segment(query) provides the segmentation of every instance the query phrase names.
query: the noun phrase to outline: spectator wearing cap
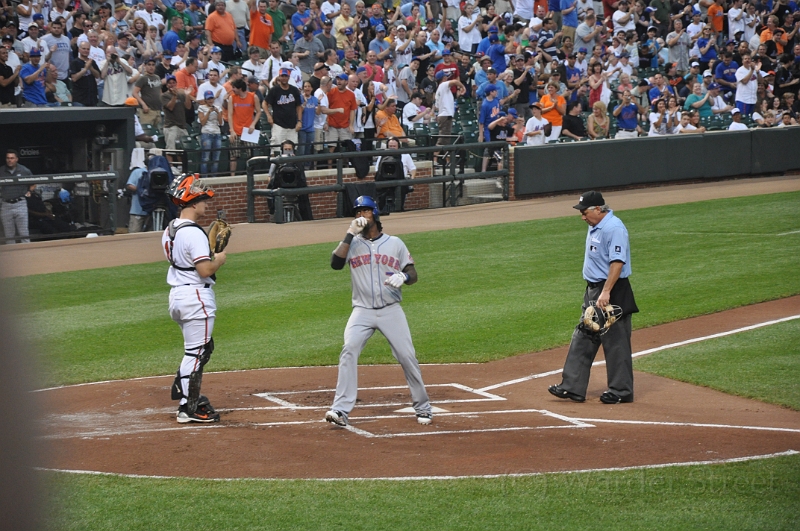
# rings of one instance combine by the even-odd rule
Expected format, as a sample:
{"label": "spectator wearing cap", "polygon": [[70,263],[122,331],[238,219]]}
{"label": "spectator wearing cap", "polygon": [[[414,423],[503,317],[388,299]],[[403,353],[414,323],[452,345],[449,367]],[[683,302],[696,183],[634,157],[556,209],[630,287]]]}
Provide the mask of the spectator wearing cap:
{"label": "spectator wearing cap", "polygon": [[289,84],[290,70],[286,68],[282,68],[276,81],[269,90],[262,106],[265,115],[272,128],[271,146],[279,146],[288,139],[298,144],[298,132],[301,128],[303,111],[301,94],[298,88]]}
{"label": "spectator wearing cap", "polygon": [[144,66],[144,72],[137,80],[132,91],[132,96],[137,99],[139,106],[137,113],[140,123],[159,127],[161,119],[160,113],[162,104],[160,99],[162,83],[160,78],[155,73],[156,66],[155,59],[150,58],[145,61]]}
{"label": "spectator wearing cap", "polygon": [[215,9],[209,14],[205,24],[206,41],[222,48],[222,61],[232,61],[234,58],[234,44],[241,49],[242,45],[233,16],[226,11],[226,2],[223,0],[216,0],[214,5]]}
{"label": "spectator wearing cap", "polygon": [[71,62],[69,73],[72,84],[73,105],[92,106],[96,106],[98,102],[98,90],[97,81],[102,76],[98,64],[90,56],[91,45],[87,42],[83,42],[78,45],[78,57]]}
{"label": "spectator wearing cap", "polygon": [[170,21],[170,30],[166,32],[161,40],[163,50],[168,51],[175,55],[178,42],[185,43],[185,39],[180,36],[180,33],[184,33],[184,21],[179,17],[173,17]]}
{"label": "spectator wearing cap", "polygon": [[344,49],[346,44],[348,43],[348,34],[346,34],[346,30],[350,29],[350,34],[356,34],[357,27],[356,19],[351,16],[351,8],[349,4],[346,3],[341,6],[340,14],[334,19],[333,29],[333,33],[336,37],[337,43],[337,48]]}
{"label": "spectator wearing cap", "polygon": [[546,139],[545,130],[549,123],[547,119],[542,116],[542,102],[535,102],[530,105],[532,116],[526,123],[524,135],[525,142],[527,146],[544,145]]}
{"label": "spectator wearing cap", "polygon": [[295,42],[294,48],[294,52],[297,53],[300,60],[299,67],[302,73],[302,77],[304,81],[308,81],[314,72],[315,64],[325,59],[325,49],[323,43],[314,37],[314,30],[313,26],[307,25],[302,28],[302,37]]}
{"label": "spectator wearing cap", "polygon": [[459,47],[464,51],[468,53],[475,53],[481,40],[480,26],[480,12],[475,12],[475,7],[471,4],[467,3],[464,7],[464,14],[458,20],[458,37]]}
{"label": "spectator wearing cap", "polygon": [[332,33],[333,25],[333,21],[329,19],[325,19],[323,22],[322,33],[317,34],[315,38],[319,40],[322,44],[325,50],[337,50],[336,37]]}
{"label": "spectator wearing cap", "polygon": [[177,140],[182,136],[188,135],[186,117],[186,111],[192,106],[192,99],[185,94],[185,91],[178,88],[175,76],[167,75],[166,82],[167,91],[162,93],[161,98],[162,107],[164,114],[164,131],[166,146],[170,151],[175,149]]}
{"label": "spectator wearing cap", "polygon": [[702,83],[702,77],[699,62],[691,60],[689,72],[683,76],[683,82],[684,88],[679,91],[679,96],[683,98],[687,97],[691,92],[689,88],[696,82]]}
{"label": "spectator wearing cap", "polygon": [[[479,56],[485,55],[490,45],[490,37],[493,35],[498,35],[499,33],[498,26],[494,25],[489,25],[486,31],[486,35],[479,43],[476,52]],[[496,18],[500,19],[499,14]]]}
{"label": "spectator wearing cap", "polygon": [[400,102],[407,103],[411,101],[412,96],[416,91],[417,84],[416,79],[417,73],[420,63],[419,57],[413,57],[408,66],[404,67],[399,73],[397,81],[397,97]]}
{"label": "spectator wearing cap", "polygon": [[690,37],[686,32],[682,20],[679,18],[674,20],[674,30],[666,36],[666,43],[669,48],[669,61],[676,64],[677,74],[684,75],[688,72],[690,67],[689,58],[689,51],[692,46],[692,41]]}
{"label": "spectator wearing cap", "polygon": [[478,66],[475,70],[473,78],[473,97],[476,97],[476,89],[488,81],[488,71],[491,67],[492,61],[487,55],[479,58]]}
{"label": "spectator wearing cap", "polygon": [[155,72],[158,77],[162,80],[162,85],[166,85],[166,79],[167,75],[173,74],[177,70],[177,66],[172,63],[173,56],[170,52],[165,52],[161,57],[161,61],[156,64]]}
{"label": "spectator wearing cap", "polygon": [[290,70],[289,84],[295,86],[299,91],[302,87],[303,81],[302,76],[302,72],[299,67],[300,58],[298,52],[292,52],[289,61],[282,62],[282,68],[286,68]]}
{"label": "spectator wearing cap", "polygon": [[733,60],[733,54],[727,51],[722,53],[722,61],[716,64],[714,71],[714,82],[719,84],[723,93],[727,94],[736,89],[736,72],[740,66]]}
{"label": "spectator wearing cap", "polygon": [[[128,31],[130,27],[130,23],[135,12],[131,10],[124,3],[120,2],[114,6],[114,10],[112,15],[106,22],[105,28],[117,35]],[[52,18],[52,9],[50,15]]]}
{"label": "spectator wearing cap", "polygon": [[41,51],[37,48],[32,48],[28,54],[30,62],[23,65],[20,71],[20,77],[23,82],[23,98],[25,107],[37,107],[46,106],[47,102],[45,92],[45,82],[47,63],[41,60]]}
{"label": "spectator wearing cap", "polygon": [[732,121],[728,129],[730,131],[745,131],[749,128],[741,122],[741,114],[738,108],[734,107],[731,111],[731,119]]}
{"label": "spectator wearing cap", "polygon": [[712,83],[706,92],[710,94],[709,98],[712,108],[712,112],[715,114],[722,114],[731,112],[734,106],[726,102],[724,98],[720,94],[720,86],[716,83]]}
{"label": "spectator wearing cap", "polygon": [[[348,75],[343,73],[336,77],[336,87],[332,88],[327,94],[328,102],[328,109],[333,112],[327,115],[327,119],[329,128],[325,139],[335,143],[353,139],[357,106],[355,93],[347,88],[348,82]],[[342,14],[337,18],[337,22],[344,14],[347,4],[342,5]],[[335,145],[331,145],[331,150],[335,149]],[[341,112],[336,110],[341,108]]]}
{"label": "spectator wearing cap", "polygon": [[311,85],[313,95],[316,90],[320,87],[322,79],[330,74],[330,70],[327,64],[319,62],[314,65],[314,70],[308,81]]}
{"label": "spectator wearing cap", "polygon": [[[446,71],[450,79],[460,78],[460,71],[452,53],[450,50],[445,49],[443,53],[443,58],[442,63],[436,66],[435,72]],[[453,89],[457,89],[454,85]]]}
{"label": "spectator wearing cap", "polygon": [[463,84],[459,80],[450,78],[447,71],[442,70],[435,74],[434,76],[439,85],[435,93],[435,105],[438,110],[437,121],[440,137],[436,145],[441,145],[450,144],[452,139],[448,138],[452,132],[452,128],[455,112],[455,98],[450,86],[455,85],[458,89],[456,95],[460,95],[466,90]]}
{"label": "spectator wearing cap", "polygon": [[[191,57],[186,59],[184,68],[179,69],[175,74],[178,89],[183,90],[189,100],[194,103],[198,97],[198,87],[195,75],[198,69],[197,60]],[[193,123],[195,120],[195,114],[193,105],[190,105],[187,109],[186,117],[187,123]]]}
{"label": "spectator wearing cap", "polygon": [[[518,115],[525,121],[530,117],[530,91],[536,92],[538,89],[538,79],[535,68],[531,65],[526,64],[526,57],[523,55],[519,55],[514,58],[514,67],[512,73],[512,77],[511,86],[515,89],[519,90],[518,96],[514,107]],[[580,73],[577,69],[573,69],[577,76],[577,81],[580,81]],[[571,60],[574,66],[574,54],[570,54]]]}
{"label": "spectator wearing cap", "polygon": [[384,59],[391,54],[396,46],[394,42],[391,44],[385,40],[386,34],[386,27],[382,24],[380,24],[375,27],[375,38],[369,42],[368,51],[370,52],[374,52],[376,56],[376,63],[382,67],[384,62]]}
{"label": "spectator wearing cap", "polygon": [[28,55],[32,48],[36,48],[41,52],[48,56],[48,53],[44,39],[40,35],[40,29],[37,23],[31,23],[28,27],[28,35],[21,41],[23,46],[24,54]]}
{"label": "spectator wearing cap", "polygon": [[[489,139],[489,131],[488,126],[499,117],[501,110],[501,105],[496,84],[489,84],[484,87],[484,97],[480,108],[478,120],[479,130],[478,141],[482,142]],[[489,160],[484,160],[484,172],[486,165]]]}
{"label": "spectator wearing cap", "polygon": [[477,88],[476,93],[477,98],[482,99],[486,97],[486,88],[493,85],[498,92],[497,98],[500,100],[508,98],[508,87],[503,82],[498,80],[498,72],[493,68],[489,68],[486,72],[487,78],[486,82],[483,83]]}
{"label": "spectator wearing cap", "polygon": [[496,35],[490,35],[490,46],[487,51],[487,55],[492,61],[492,67],[498,72],[504,72],[507,66],[505,55],[506,55],[506,49],[504,45],[500,43]]}
{"label": "spectator wearing cap", "polygon": [[268,0],[248,0],[250,4],[250,28],[249,43],[250,47],[257,47],[262,58],[266,59],[269,55],[270,44],[272,40],[275,30],[274,22],[272,16],[267,12]]}
{"label": "spectator wearing cap", "polygon": [[408,32],[405,25],[399,25],[397,28],[397,35],[394,41],[395,47],[393,55],[396,59],[397,68],[402,68],[409,65],[413,57],[413,51],[414,45],[413,32]]}
{"label": "spectator wearing cap", "polygon": [[259,78],[262,77],[262,72],[265,67],[265,62],[261,57],[259,48],[255,46],[251,46],[248,50],[248,60],[241,64],[241,68],[245,76],[254,76]]}
{"label": "spectator wearing cap", "polygon": [[402,123],[409,131],[413,131],[415,123],[428,123],[433,115],[434,111],[433,107],[429,107],[424,110],[421,107],[424,97],[422,93],[416,91],[411,94],[410,99],[403,108],[402,113],[403,118]]}

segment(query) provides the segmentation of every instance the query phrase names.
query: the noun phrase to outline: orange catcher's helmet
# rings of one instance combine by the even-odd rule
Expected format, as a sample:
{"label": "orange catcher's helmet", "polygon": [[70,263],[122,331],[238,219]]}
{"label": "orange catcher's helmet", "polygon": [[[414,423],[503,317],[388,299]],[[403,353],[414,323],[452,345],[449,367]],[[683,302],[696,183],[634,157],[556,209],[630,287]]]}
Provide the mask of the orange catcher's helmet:
{"label": "orange catcher's helmet", "polygon": [[192,174],[188,175],[182,175],[178,178],[174,179],[170,186],[168,193],[172,201],[180,207],[185,207],[202,200],[206,200],[214,197],[214,191],[206,186],[200,179],[199,174]]}

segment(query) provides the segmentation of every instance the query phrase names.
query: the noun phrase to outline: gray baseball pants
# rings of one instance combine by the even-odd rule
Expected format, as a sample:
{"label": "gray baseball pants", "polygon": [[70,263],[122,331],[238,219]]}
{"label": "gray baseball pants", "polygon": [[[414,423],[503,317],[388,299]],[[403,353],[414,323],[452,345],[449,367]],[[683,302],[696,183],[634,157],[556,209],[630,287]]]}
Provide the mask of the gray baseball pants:
{"label": "gray baseball pants", "polygon": [[349,415],[356,403],[358,387],[358,359],[369,338],[378,330],[385,336],[389,343],[393,354],[401,366],[411,393],[412,401],[416,413],[431,413],[431,405],[422,378],[406,317],[400,304],[393,304],[380,309],[369,309],[355,306],[348,321],[344,334],[344,344],[339,361],[337,387],[332,409]]}
{"label": "gray baseball pants", "polygon": [[[601,343],[602,344],[606,361],[608,390],[623,398],[633,397],[633,380],[631,339],[631,314],[624,316],[609,328],[608,332],[600,337],[600,343],[594,342],[588,335],[576,329],[573,334],[563,371],[561,388],[585,397],[588,385],[591,367]],[[595,288],[587,288],[584,297],[583,310],[587,307],[590,301],[597,300],[602,290],[602,285]]]}
{"label": "gray baseball pants", "polygon": [[5,237],[7,238],[6,244],[15,244],[14,238],[20,239],[22,243],[29,243],[29,219],[28,214],[27,201],[24,199],[13,204],[3,201],[0,207],[0,219],[3,225]]}

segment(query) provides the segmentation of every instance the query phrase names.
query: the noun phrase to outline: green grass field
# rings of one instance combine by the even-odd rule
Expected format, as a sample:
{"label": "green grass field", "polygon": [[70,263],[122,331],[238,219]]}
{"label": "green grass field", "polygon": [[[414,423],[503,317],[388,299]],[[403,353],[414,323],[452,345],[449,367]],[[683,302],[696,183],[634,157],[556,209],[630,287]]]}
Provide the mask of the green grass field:
{"label": "green grass field", "polygon": [[[747,463],[646,471],[432,482],[306,482],[153,480],[44,474],[53,484],[53,502],[63,508],[55,527],[69,529],[178,529],[190,522],[199,529],[602,529],[621,524],[638,529],[795,529],[799,520],[800,456]],[[403,236],[416,260],[421,282],[404,291],[404,304],[421,362],[485,361],[566,344],[578,315],[583,283],[580,274],[586,225],[576,216]],[[639,328],[800,293],[800,233],[795,214],[800,193],[788,193],[618,212],[631,233],[633,284],[641,312],[633,320]],[[181,334],[167,316],[164,263],[6,280],[28,305],[23,317],[32,337],[39,337],[45,385],[173,373],[181,352]],[[336,363],[349,310],[349,275],[329,269],[330,244],[233,255],[219,274],[216,349],[209,370]],[[797,326],[795,322],[638,359],[636,368],[798,409]],[[392,363],[387,343],[376,335],[362,356],[362,363]],[[188,518],[181,506],[202,491],[208,519]],[[653,483],[636,479],[653,472]]]}

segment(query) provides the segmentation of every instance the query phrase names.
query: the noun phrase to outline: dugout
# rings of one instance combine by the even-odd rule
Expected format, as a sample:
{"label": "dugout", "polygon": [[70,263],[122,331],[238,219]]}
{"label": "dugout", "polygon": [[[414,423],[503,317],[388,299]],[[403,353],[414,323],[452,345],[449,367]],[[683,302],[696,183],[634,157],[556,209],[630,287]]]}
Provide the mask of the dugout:
{"label": "dugout", "polygon": [[519,196],[689,180],[713,179],[741,176],[755,176],[800,170],[800,127],[773,128],[733,132],[725,131],[686,135],[674,135],[629,139],[560,143],[540,146],[518,147],[514,150],[515,161],[515,195]]}
{"label": "dugout", "polygon": [[91,175],[97,172],[117,172],[117,181],[87,182],[92,187],[91,200],[85,202],[85,221],[97,224],[107,229],[113,226],[125,226],[128,214],[127,209],[118,209],[114,220],[110,219],[109,196],[113,201],[118,189],[123,188],[127,180],[131,153],[135,145],[134,128],[134,109],[122,107],[58,107],[54,108],[32,108],[4,109],[0,114],[0,128],[3,132],[0,142],[0,149],[14,148],[20,153],[20,164],[29,168],[34,175],[44,175],[81,173]]}

